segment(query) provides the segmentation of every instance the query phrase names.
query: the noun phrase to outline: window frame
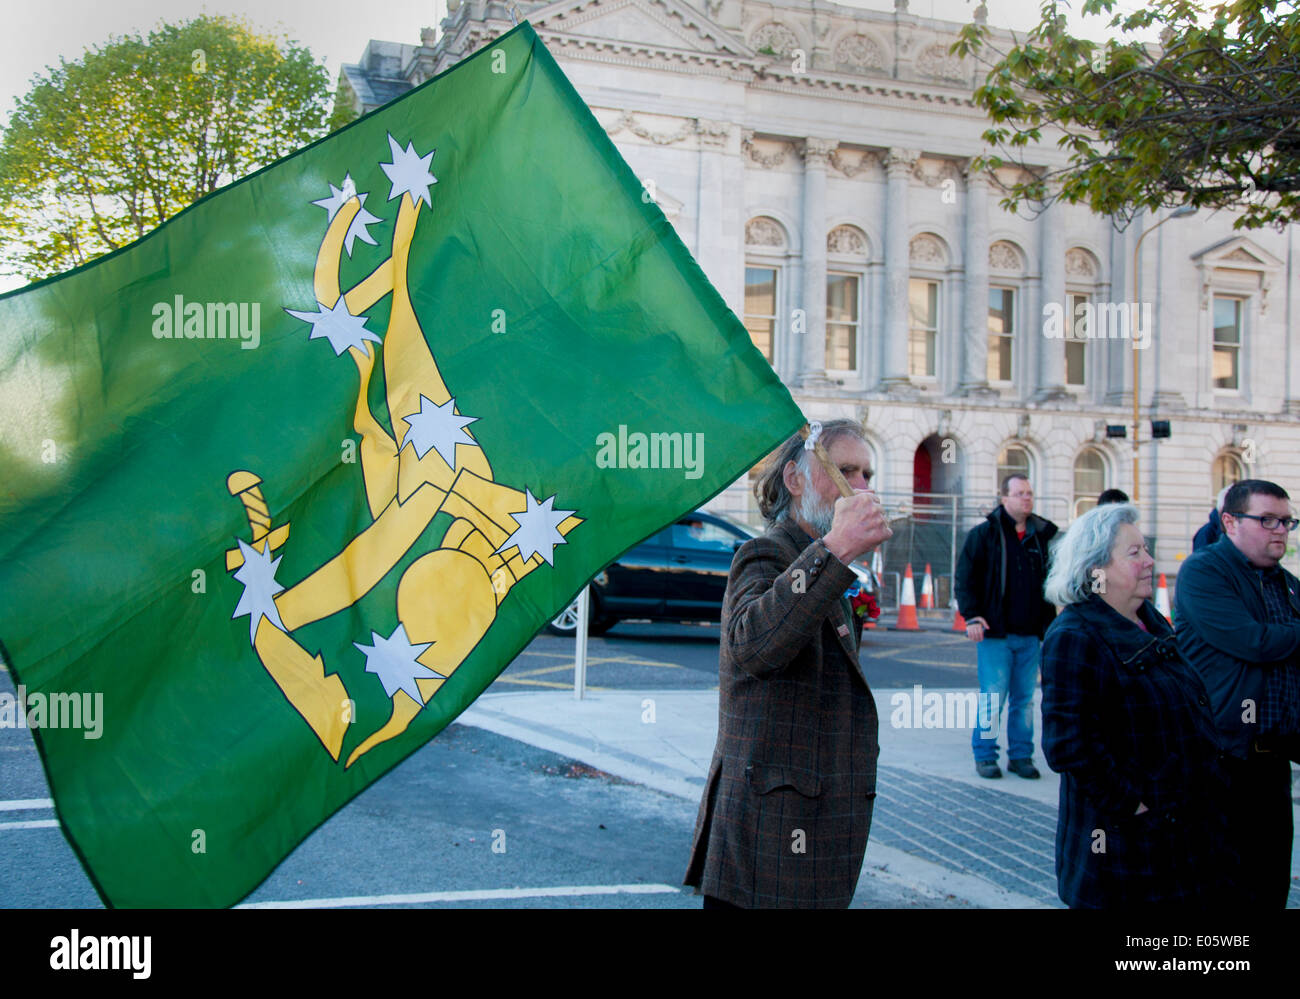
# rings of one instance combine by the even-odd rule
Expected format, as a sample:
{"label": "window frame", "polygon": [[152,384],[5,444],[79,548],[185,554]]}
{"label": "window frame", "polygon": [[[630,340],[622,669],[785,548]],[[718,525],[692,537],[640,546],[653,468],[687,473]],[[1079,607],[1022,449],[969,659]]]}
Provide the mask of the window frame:
{"label": "window frame", "polygon": [[[1243,394],[1245,345],[1246,337],[1249,296],[1237,293],[1213,291],[1211,296],[1209,311],[1209,336],[1210,354],[1208,375],[1212,392],[1219,395],[1232,396],[1239,396]],[[1215,314],[1216,305],[1219,301],[1234,302],[1237,308],[1236,318],[1237,340],[1236,344],[1223,344],[1224,349],[1231,348],[1236,350],[1235,367],[1235,387],[1223,387],[1216,384],[1217,380],[1214,373],[1215,359],[1220,349],[1220,342],[1216,338],[1217,328]]]}
{"label": "window frame", "polygon": [[[779,351],[778,339],[781,326],[783,285],[782,274],[783,268],[778,262],[764,259],[762,255],[751,252],[746,252],[741,319],[756,349],[760,349],[753,339],[753,332],[749,330],[748,321],[751,317],[755,318],[770,319],[772,323],[770,356],[765,355],[773,369],[777,371]],[[748,306],[748,291],[749,287],[748,274],[749,270],[769,270],[773,272],[774,287],[773,292],[773,312],[770,317],[750,312]]]}
{"label": "window frame", "polygon": [[1034,479],[1034,456],[1029,447],[1022,442],[1013,440],[1005,443],[1000,447],[995,457],[995,472],[994,491],[996,496],[1001,497],[1000,487],[1003,477],[1013,471],[1019,471],[1019,469],[1003,464],[1002,457],[1008,450],[1015,449],[1024,453],[1026,461],[1023,473],[1032,486]]}
{"label": "window frame", "polygon": [[[938,382],[939,370],[938,362],[940,333],[942,325],[943,295],[943,280],[934,276],[925,274],[916,275],[909,272],[908,283],[908,377],[922,384],[934,384]],[[934,286],[933,330],[929,330],[914,325],[911,304],[911,291],[914,281]],[[930,353],[934,368],[933,373],[920,374],[913,370],[913,334],[919,330],[932,336],[932,349]]]}
{"label": "window frame", "polygon": [[[1096,499],[1108,486],[1110,479],[1110,467],[1105,455],[1095,447],[1083,447],[1076,454],[1071,465],[1071,520],[1075,519],[1083,513],[1096,506]],[[1079,472],[1079,461],[1086,456],[1094,456],[1100,464],[1100,488],[1081,494],[1079,490],[1078,478]],[[1091,505],[1082,510],[1078,509],[1080,502],[1090,502]]]}
{"label": "window frame", "polygon": [[[1086,336],[1077,339],[1073,336],[1076,326],[1074,311],[1076,307],[1075,298],[1094,305],[1095,314],[1096,297],[1093,291],[1076,288],[1067,288],[1066,297],[1069,308],[1067,319],[1067,335],[1063,337],[1062,372],[1062,384],[1067,391],[1079,395],[1086,395],[1091,388],[1090,366],[1094,352],[1088,349],[1090,337]],[[1069,347],[1073,344],[1078,345],[1083,355],[1083,381],[1079,383],[1070,383],[1069,378]]]}
{"label": "window frame", "polygon": [[[829,373],[857,376],[861,374],[860,357],[862,356],[866,275],[863,269],[844,265],[836,261],[828,261],[826,273],[826,285],[827,295],[825,323],[826,331],[825,354],[825,370]],[[829,289],[832,276],[852,278],[856,283],[856,294],[855,299],[856,317],[852,323],[832,322],[830,315]],[[852,325],[850,351],[849,349],[851,368],[833,367],[832,362],[831,325],[841,326]]]}
{"label": "window frame", "polygon": [[[1011,324],[1011,333],[995,333],[991,329],[987,330],[987,351],[985,374],[989,385],[996,388],[1012,387],[1016,382],[1016,363],[1017,359],[1016,340],[1019,324],[1018,314],[1022,296],[1019,284],[1000,281],[996,283],[990,279],[988,286],[989,298],[987,304],[988,317],[991,322],[992,297],[995,292],[1010,292],[1012,297],[1008,318]],[[1004,342],[1008,342],[1008,348],[1011,352],[1009,367],[1009,377],[1005,379],[989,377],[989,371],[992,360],[992,348],[995,337]]]}

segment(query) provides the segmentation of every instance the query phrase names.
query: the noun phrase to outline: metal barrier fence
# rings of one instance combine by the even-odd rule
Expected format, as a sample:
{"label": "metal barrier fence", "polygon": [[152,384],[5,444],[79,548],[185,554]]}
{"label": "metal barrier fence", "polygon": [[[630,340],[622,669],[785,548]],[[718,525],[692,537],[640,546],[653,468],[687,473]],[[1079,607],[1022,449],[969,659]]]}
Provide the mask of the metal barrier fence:
{"label": "metal barrier fence", "polygon": [[[894,534],[881,548],[885,576],[879,597],[882,610],[896,611],[906,565],[911,564],[918,602],[926,563],[931,565],[936,607],[946,613],[952,604],[952,580],[966,534],[994,508],[993,496],[981,504],[956,494],[878,493]],[[1206,522],[1213,501],[1162,501],[1153,507],[1142,503],[1143,523],[1158,572],[1167,575],[1172,597],[1180,564],[1192,551],[1192,537]],[[763,525],[751,495],[722,493],[709,507],[762,530]],[[1056,523],[1064,531],[1073,519],[1073,501],[1064,497],[1038,495],[1034,501],[1034,512]],[[1283,567],[1300,576],[1300,553],[1297,549],[1297,535],[1292,534]]]}

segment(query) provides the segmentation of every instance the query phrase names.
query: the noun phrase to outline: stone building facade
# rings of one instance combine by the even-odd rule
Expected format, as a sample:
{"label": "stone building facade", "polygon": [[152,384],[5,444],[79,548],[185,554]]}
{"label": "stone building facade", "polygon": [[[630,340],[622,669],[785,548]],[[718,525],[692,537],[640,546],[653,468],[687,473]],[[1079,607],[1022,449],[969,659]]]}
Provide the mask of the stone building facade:
{"label": "stone building facade", "polygon": [[[902,0],[886,11],[785,0],[573,0],[543,3],[450,0],[450,15],[416,45],[371,41],[359,65],[343,67],[340,90],[366,111],[439,73],[512,27],[511,8],[528,19],[811,420],[847,416],[865,421],[871,439],[879,488],[895,509],[925,510],[932,494],[960,497],[962,529],[993,503],[1002,473],[1027,468],[1042,513],[1064,525],[1111,485],[1134,494],[1132,434],[1133,362],[1138,361],[1141,434],[1140,500],[1161,572],[1174,573],[1221,484],[1252,474],[1300,491],[1300,352],[1292,230],[1236,231],[1229,211],[1171,219],[1144,238],[1135,270],[1137,238],[1168,215],[1141,215],[1123,231],[1080,205],[1009,214],[997,203],[1020,168],[973,172],[987,120],[970,99],[983,70],[947,53],[961,25],[915,16]],[[716,502],[742,514],[750,502],[743,481]],[[1151,420],[1169,421],[1169,438],[1151,442]],[[1054,166],[1055,147],[1042,147],[1031,166]],[[1127,425],[1128,440],[1107,437],[1107,425]]]}

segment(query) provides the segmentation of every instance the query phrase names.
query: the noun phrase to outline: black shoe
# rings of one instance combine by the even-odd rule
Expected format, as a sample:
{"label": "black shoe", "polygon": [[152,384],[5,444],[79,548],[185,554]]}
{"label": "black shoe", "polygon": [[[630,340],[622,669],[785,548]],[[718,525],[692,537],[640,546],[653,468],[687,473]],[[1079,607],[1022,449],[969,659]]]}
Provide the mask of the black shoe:
{"label": "black shoe", "polygon": [[1022,759],[1010,760],[1007,767],[1009,771],[1025,779],[1039,779],[1041,776],[1040,772],[1034,766],[1031,759],[1026,758]]}
{"label": "black shoe", "polygon": [[976,761],[975,766],[977,774],[984,778],[1002,778],[1002,772],[996,761]]}

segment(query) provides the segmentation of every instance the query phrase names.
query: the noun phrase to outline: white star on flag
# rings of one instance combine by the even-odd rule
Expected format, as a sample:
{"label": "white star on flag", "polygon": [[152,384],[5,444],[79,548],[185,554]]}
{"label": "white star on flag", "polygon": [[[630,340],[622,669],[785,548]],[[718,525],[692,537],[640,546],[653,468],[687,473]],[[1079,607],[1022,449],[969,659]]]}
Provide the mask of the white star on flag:
{"label": "white star on flag", "polygon": [[566,539],[557,529],[558,525],[577,511],[571,510],[552,510],[554,495],[539,504],[530,490],[526,489],[526,512],[511,512],[519,527],[496,551],[497,555],[513,546],[517,546],[522,559],[526,560],[540,553],[547,564],[553,566],[552,554],[554,545],[567,543]]}
{"label": "white star on flag", "polygon": [[383,342],[379,336],[365,328],[365,316],[352,316],[347,308],[344,296],[340,296],[333,309],[321,305],[315,313],[301,312],[289,309],[283,310],[296,318],[311,323],[313,329],[308,339],[327,338],[338,356],[350,347],[356,347],[368,353],[370,349],[364,346],[364,341]]}
{"label": "white star on flag", "polygon": [[328,185],[331,191],[331,196],[312,202],[312,204],[326,209],[328,214],[328,221],[332,222],[339,209],[349,200],[356,195],[355,185],[349,173],[345,177],[341,188],[336,188],[332,183]]}
{"label": "white star on flag", "polygon": [[285,629],[273,599],[274,595],[284,591],[284,587],[277,583],[274,576],[281,558],[271,559],[269,544],[265,552],[259,552],[241,539],[237,539],[244,561],[242,566],[234,574],[234,578],[245,586],[231,620],[247,614],[250,618],[250,643],[254,642],[258,625],[263,617],[281,629]]}
{"label": "white star on flag", "polygon": [[465,433],[463,427],[479,419],[455,414],[455,397],[441,406],[434,405],[431,400],[421,394],[421,410],[404,418],[408,424],[408,430],[403,439],[403,445],[408,442],[413,444],[418,458],[423,459],[430,449],[435,449],[449,467],[455,468],[455,445],[462,444],[477,446],[476,442]]}
{"label": "white star on flag", "polygon": [[429,186],[438,182],[430,171],[431,161],[437,149],[422,157],[415,152],[413,142],[409,141],[404,151],[389,133],[388,138],[393,162],[379,164],[391,182],[390,201],[408,192],[417,206],[421,199],[432,208]]}
{"label": "white star on flag", "polygon": [[345,238],[345,248],[348,255],[352,256],[354,239],[359,239],[371,245],[377,245],[377,241],[369,234],[367,226],[383,221],[378,217],[372,214],[364,207],[368,193],[362,193],[358,195],[360,207],[356,215],[349,225]]}
{"label": "white star on flag", "polygon": [[392,697],[399,690],[403,690],[419,704],[426,703],[416,683],[417,678],[445,678],[445,676],[419,663],[417,658],[434,643],[412,644],[409,640],[402,622],[387,639],[372,630],[372,646],[364,646],[359,643],[353,645],[366,656],[366,671],[379,677],[387,696]]}

